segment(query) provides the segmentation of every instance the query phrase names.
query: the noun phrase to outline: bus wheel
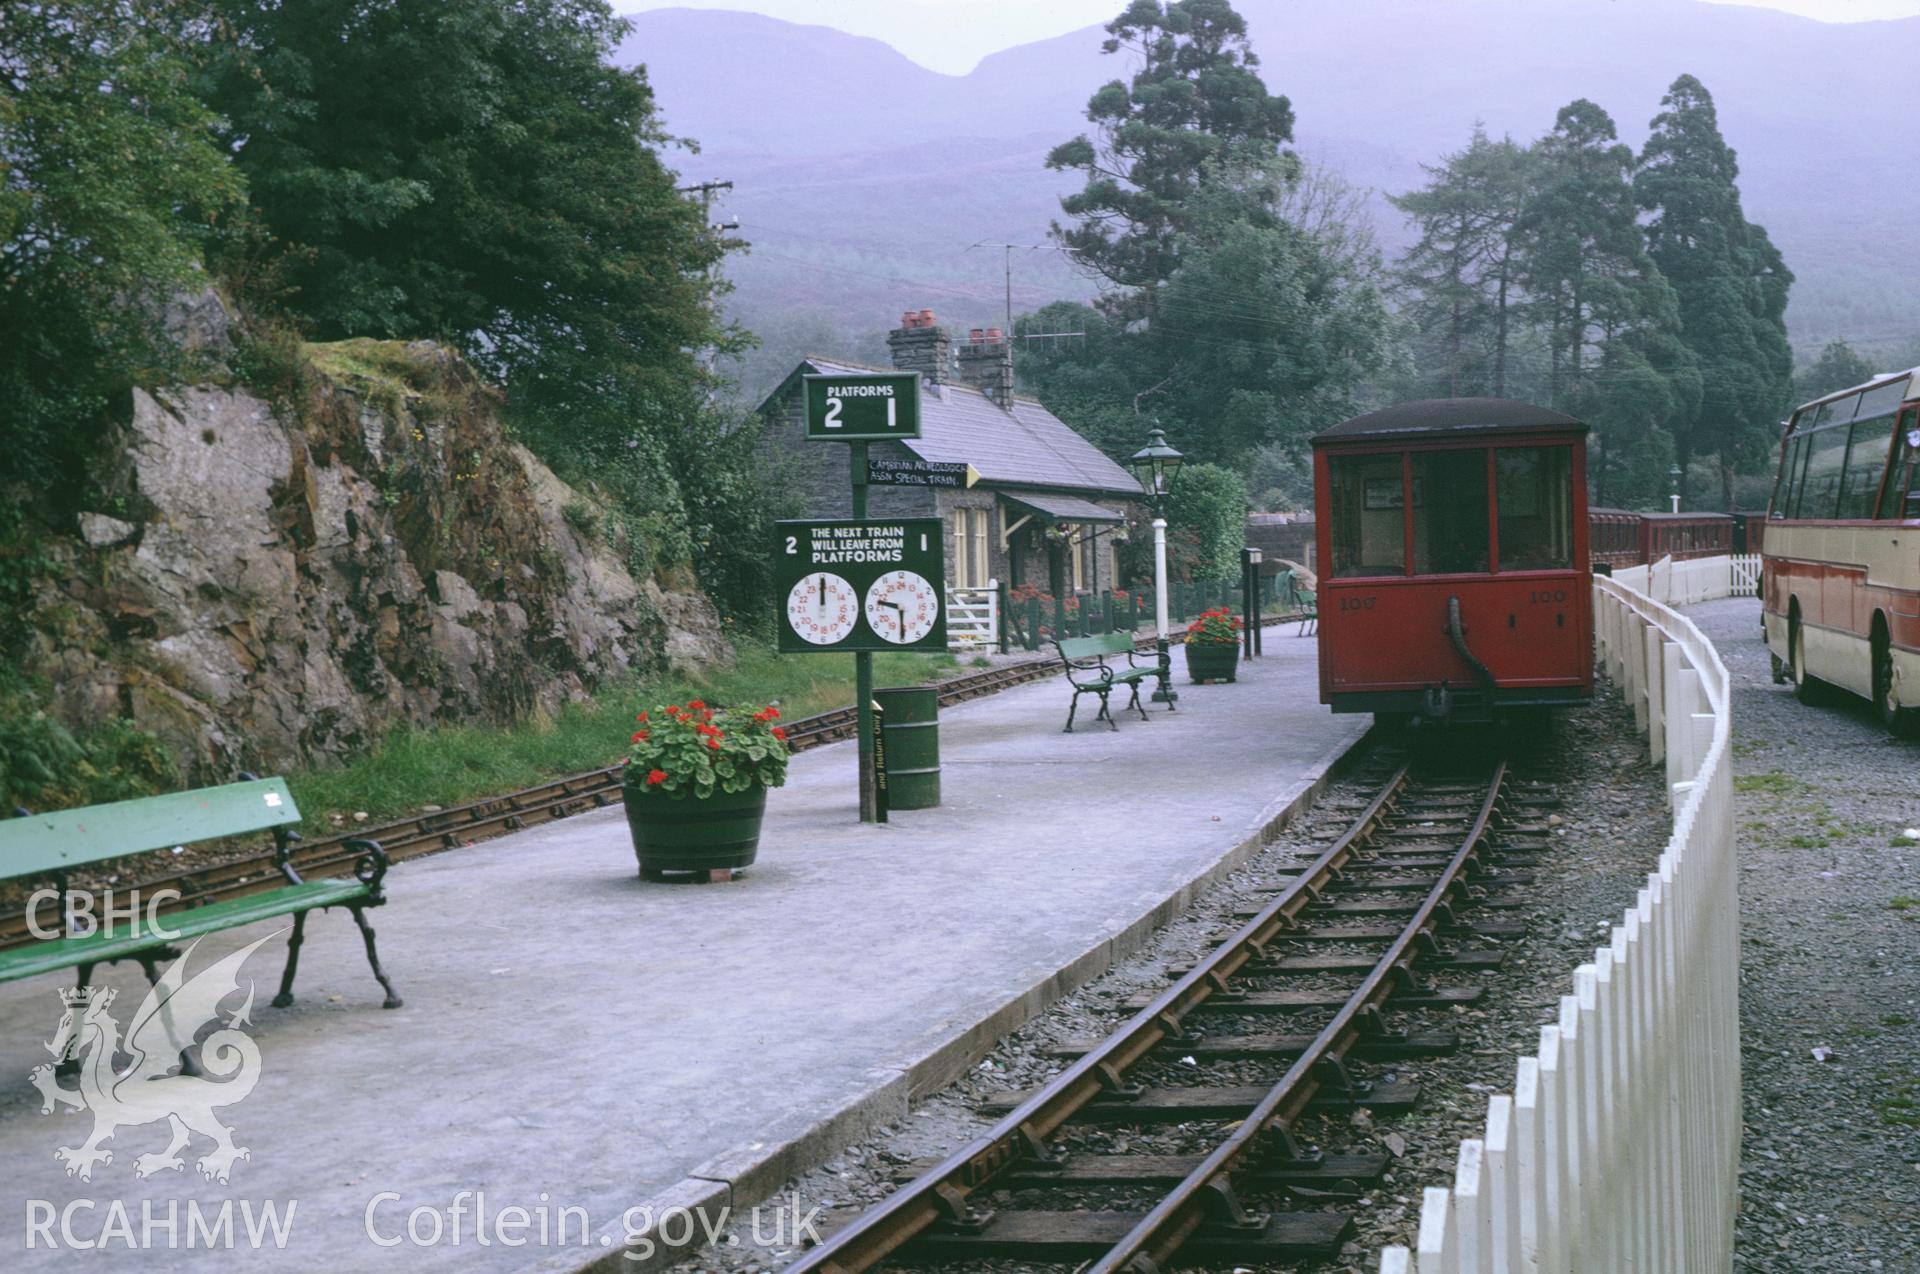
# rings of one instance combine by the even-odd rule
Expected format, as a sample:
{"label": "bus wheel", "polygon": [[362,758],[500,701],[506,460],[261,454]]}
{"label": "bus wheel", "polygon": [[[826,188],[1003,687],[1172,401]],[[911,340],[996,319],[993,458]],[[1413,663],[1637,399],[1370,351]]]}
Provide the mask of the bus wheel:
{"label": "bus wheel", "polygon": [[1825,685],[1807,671],[1804,632],[1797,610],[1789,616],[1789,648],[1790,674],[1798,701],[1810,706],[1817,706],[1825,702]]}
{"label": "bus wheel", "polygon": [[1896,706],[1893,696],[1893,666],[1890,636],[1883,617],[1876,616],[1871,641],[1871,669],[1872,699],[1876,714],[1885,728],[1897,737],[1913,737],[1920,720],[1920,712]]}

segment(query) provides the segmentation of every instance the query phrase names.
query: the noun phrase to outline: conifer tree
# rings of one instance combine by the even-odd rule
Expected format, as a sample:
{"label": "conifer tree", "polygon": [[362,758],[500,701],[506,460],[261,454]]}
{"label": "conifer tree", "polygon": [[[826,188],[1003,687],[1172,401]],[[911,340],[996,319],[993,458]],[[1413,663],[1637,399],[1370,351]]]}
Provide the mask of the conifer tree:
{"label": "conifer tree", "polygon": [[1698,369],[1701,391],[1698,406],[1674,422],[1675,448],[1683,475],[1694,455],[1713,454],[1720,464],[1723,507],[1731,507],[1734,469],[1758,460],[1776,434],[1775,423],[1792,394],[1792,357],[1783,319],[1792,276],[1762,227],[1746,221],[1739,198],[1737,157],[1720,134],[1713,100],[1704,85],[1692,75],[1682,75],[1670,85],[1640,158],[1633,185],[1640,207],[1652,215],[1646,227],[1648,254],[1675,291],[1681,336]]}
{"label": "conifer tree", "polygon": [[1175,272],[1179,261],[1178,234],[1187,224],[1190,202],[1208,169],[1234,162],[1264,164],[1275,157],[1292,137],[1293,113],[1287,98],[1269,93],[1256,71],[1259,61],[1249,46],[1245,20],[1227,0],[1134,0],[1107,28],[1106,53],[1127,49],[1141,60],[1131,81],[1112,80],[1093,94],[1085,114],[1095,130],[1055,147],[1046,160],[1048,168],[1084,172],[1085,187],[1060,201],[1074,225],[1054,224],[1053,235],[1081,264],[1121,289],[1150,295]]}

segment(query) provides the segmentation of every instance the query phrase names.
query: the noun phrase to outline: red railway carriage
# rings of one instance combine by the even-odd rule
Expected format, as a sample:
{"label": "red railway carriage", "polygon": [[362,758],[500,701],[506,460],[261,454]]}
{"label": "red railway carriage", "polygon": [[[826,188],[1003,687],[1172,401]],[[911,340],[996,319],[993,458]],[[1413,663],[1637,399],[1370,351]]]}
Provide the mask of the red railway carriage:
{"label": "red railway carriage", "polygon": [[1641,515],[1644,519],[1642,562],[1655,562],[1664,556],[1677,560],[1731,554],[1734,532],[1734,517],[1720,513],[1648,513]]}
{"label": "red railway carriage", "polygon": [[1615,508],[1594,507],[1589,510],[1591,562],[1615,569],[1637,565],[1645,561],[1642,539],[1644,514]]}
{"label": "red railway carriage", "polygon": [[1483,720],[1497,711],[1578,703],[1592,696],[1592,625],[1585,462],[1586,425],[1565,415],[1525,403],[1498,399],[1446,399],[1402,404],[1344,422],[1313,438],[1320,575],[1320,699],[1338,712]]}

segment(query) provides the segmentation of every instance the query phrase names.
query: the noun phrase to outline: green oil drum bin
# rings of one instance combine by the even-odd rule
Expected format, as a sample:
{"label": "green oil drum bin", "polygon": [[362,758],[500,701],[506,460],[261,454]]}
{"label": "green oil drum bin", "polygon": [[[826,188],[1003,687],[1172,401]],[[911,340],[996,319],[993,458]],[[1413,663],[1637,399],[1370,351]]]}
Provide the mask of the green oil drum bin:
{"label": "green oil drum bin", "polygon": [[886,755],[889,808],[897,810],[929,809],[940,805],[940,773],[937,690],[932,687],[902,687],[875,690],[875,698],[882,711],[882,733]]}

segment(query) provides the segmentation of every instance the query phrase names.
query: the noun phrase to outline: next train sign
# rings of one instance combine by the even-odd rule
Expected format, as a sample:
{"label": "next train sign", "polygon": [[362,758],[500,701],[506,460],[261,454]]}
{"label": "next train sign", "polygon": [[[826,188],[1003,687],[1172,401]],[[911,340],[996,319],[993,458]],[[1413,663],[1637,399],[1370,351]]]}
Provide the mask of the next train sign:
{"label": "next train sign", "polygon": [[805,438],[810,441],[871,441],[920,438],[919,392],[921,379],[918,373],[899,373],[846,375],[810,374],[803,377],[805,408]]}

